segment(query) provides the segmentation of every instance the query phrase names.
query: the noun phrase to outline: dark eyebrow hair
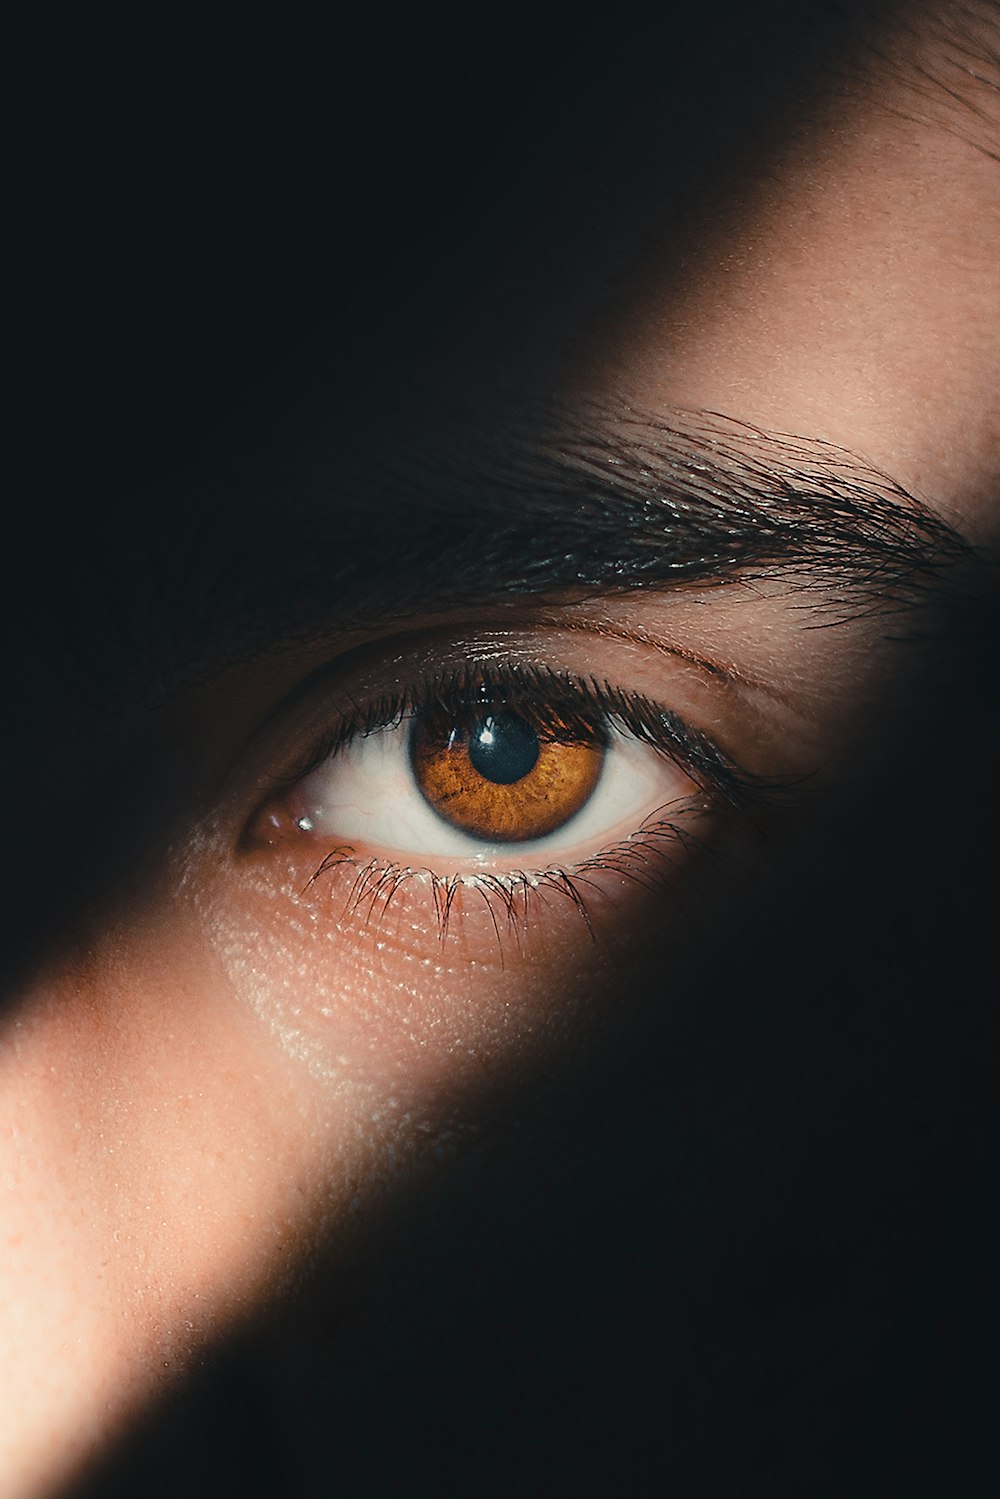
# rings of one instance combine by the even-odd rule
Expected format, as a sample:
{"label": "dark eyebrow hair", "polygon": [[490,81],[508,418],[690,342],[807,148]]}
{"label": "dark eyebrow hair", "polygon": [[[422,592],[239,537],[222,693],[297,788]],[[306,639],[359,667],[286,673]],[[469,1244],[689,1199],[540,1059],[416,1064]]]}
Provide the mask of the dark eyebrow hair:
{"label": "dark eyebrow hair", "polygon": [[531,412],[525,424],[483,424],[465,444],[459,435],[423,460],[413,452],[380,500],[404,524],[409,510],[440,530],[438,542],[447,547],[447,531],[459,521],[469,528],[470,540],[504,557],[503,591],[571,586],[638,587],[724,580],[777,569],[817,580],[849,579],[855,587],[891,591],[934,573],[966,548],[950,527],[885,474],[834,444],[770,432],[713,412],[672,411],[660,415],[583,400],[568,411]]}
{"label": "dark eyebrow hair", "polygon": [[[877,27],[864,38],[862,61],[875,65],[878,88],[873,97],[880,107],[931,130],[942,130],[964,141],[974,150],[1000,163],[1000,9],[995,0],[949,0],[948,4],[887,5],[881,35]],[[884,85],[888,78],[903,86],[902,100],[890,103]],[[859,58],[845,56],[847,71],[856,85]]]}
{"label": "dark eyebrow hair", "polygon": [[[186,518],[159,533],[147,557],[130,569],[119,568],[102,595],[99,628],[78,628],[95,602],[71,587],[52,601],[70,640],[81,645],[75,669],[103,694],[113,682],[158,697],[175,677],[209,677],[230,663],[251,661],[290,641],[526,597],[554,603],[591,594],[712,585],[778,573],[809,594],[837,597],[850,612],[890,608],[937,586],[972,551],[948,525],[882,473],[833,445],[764,431],[715,413],[673,411],[663,416],[583,400],[563,408],[514,407],[498,417],[494,405],[459,422],[416,421],[381,446],[370,432],[330,452],[284,465],[279,454],[188,489]],[[169,514],[179,503],[175,493],[156,502]]]}

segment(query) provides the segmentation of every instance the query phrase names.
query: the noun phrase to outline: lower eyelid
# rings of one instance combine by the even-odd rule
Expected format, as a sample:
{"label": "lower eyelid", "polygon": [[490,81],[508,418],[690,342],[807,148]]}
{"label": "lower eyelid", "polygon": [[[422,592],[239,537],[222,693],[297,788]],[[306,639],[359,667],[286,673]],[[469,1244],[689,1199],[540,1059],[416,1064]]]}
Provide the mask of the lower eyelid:
{"label": "lower eyelid", "polygon": [[440,1065],[451,1078],[464,1059],[507,1054],[511,1045],[527,1043],[569,1006],[598,963],[611,963],[620,974],[653,942],[685,938],[692,925],[686,893],[717,861],[698,858],[703,831],[712,849],[712,815],[695,806],[667,810],[619,844],[606,845],[592,857],[536,869],[442,875],[353,851],[330,850],[323,861],[299,847],[259,848],[241,860],[237,879],[211,846],[200,851],[187,879],[201,922],[236,995],[252,1009],[294,1059],[335,1088],[367,1084],[394,1067],[409,1081]]}
{"label": "lower eyelid", "polygon": [[[479,961],[495,958],[503,967],[509,943],[522,955],[550,956],[547,944],[561,934],[626,941],[637,900],[644,906],[674,892],[678,879],[710,835],[712,812],[700,794],[661,806],[622,836],[594,847],[579,857],[532,864],[527,861],[456,868],[453,861],[429,868],[428,861],[405,863],[350,846],[335,846],[316,863],[315,854],[303,860],[303,849],[287,850],[277,869],[268,869],[295,903],[321,921],[327,916],[342,940],[373,942],[378,950],[417,952],[429,938],[456,940],[462,953]],[[273,861],[265,860],[262,876]]]}

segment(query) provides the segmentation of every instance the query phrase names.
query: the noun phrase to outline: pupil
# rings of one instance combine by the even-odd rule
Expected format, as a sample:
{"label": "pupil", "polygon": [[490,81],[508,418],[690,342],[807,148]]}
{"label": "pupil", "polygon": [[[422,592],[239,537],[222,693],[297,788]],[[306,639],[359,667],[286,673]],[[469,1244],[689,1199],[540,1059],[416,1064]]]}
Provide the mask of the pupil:
{"label": "pupil", "polygon": [[469,762],[480,775],[496,784],[511,784],[523,778],[533,769],[539,757],[540,749],[538,737],[530,725],[514,713],[498,712],[480,720],[469,733],[468,748]]}

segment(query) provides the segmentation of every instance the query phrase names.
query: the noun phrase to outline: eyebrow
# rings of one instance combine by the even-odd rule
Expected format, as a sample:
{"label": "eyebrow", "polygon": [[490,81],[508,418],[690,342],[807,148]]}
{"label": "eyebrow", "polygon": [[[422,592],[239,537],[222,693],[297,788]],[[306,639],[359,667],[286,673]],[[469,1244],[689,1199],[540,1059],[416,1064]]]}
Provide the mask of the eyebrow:
{"label": "eyebrow", "polygon": [[526,407],[500,417],[492,405],[460,427],[437,428],[427,421],[376,454],[366,447],[334,458],[335,476],[326,484],[322,471],[290,502],[287,515],[308,515],[322,544],[306,556],[298,546],[270,558],[271,566],[291,564],[288,576],[272,573],[276,594],[315,600],[324,611],[349,608],[352,594],[394,612],[417,613],[451,598],[464,602],[583,588],[628,589],[722,582],[777,571],[819,583],[848,582],[857,594],[885,601],[935,578],[970,550],[949,526],[888,476],[832,444],[762,430],[716,413],[672,411],[667,417],[583,400],[567,409]]}
{"label": "eyebrow", "polygon": [[673,411],[663,416],[582,400],[564,408],[514,407],[498,417],[496,406],[461,422],[412,421],[390,441],[370,431],[284,471],[273,455],[265,465],[248,460],[210,490],[190,490],[191,521],[171,526],[157,551],[155,591],[140,574],[113,582],[120,599],[106,610],[117,649],[140,658],[116,664],[105,631],[82,631],[100,652],[88,679],[205,675],[266,654],[277,645],[330,632],[394,625],[419,616],[529,597],[552,604],[590,594],[717,585],[778,574],[810,593],[835,592],[858,610],[891,607],[940,586],[954,564],[969,560],[971,549],[947,524],[885,475],[834,445],[756,428],[716,413]]}
{"label": "eyebrow", "polygon": [[994,0],[955,0],[947,6],[918,15],[908,21],[904,15],[893,15],[894,24],[910,42],[911,54],[903,56],[893,49],[881,50],[871,38],[867,46],[883,72],[903,83],[909,96],[909,105],[888,105],[883,97],[879,102],[905,118],[943,130],[969,144],[974,150],[1000,163],[1000,10]]}

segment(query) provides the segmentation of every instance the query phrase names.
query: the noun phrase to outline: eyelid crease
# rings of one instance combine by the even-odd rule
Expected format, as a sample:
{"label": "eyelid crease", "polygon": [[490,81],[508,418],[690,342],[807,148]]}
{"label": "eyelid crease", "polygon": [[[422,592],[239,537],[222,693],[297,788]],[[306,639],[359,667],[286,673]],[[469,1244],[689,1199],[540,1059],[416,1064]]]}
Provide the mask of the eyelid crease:
{"label": "eyelid crease", "polygon": [[[475,617],[470,617],[468,605],[450,613],[443,612],[413,627],[370,635],[339,651],[311,671],[275,704],[259,727],[254,737],[330,678],[340,677],[374,655],[385,656],[404,643],[411,650],[446,633],[449,640],[494,629],[515,629],[520,636],[527,636],[534,629],[549,628],[572,634],[592,634],[646,646],[689,663],[712,676],[767,691],[769,684],[732,664],[723,663],[655,634],[625,626],[609,626],[606,620],[575,620],[562,614],[561,609],[579,606],[582,600],[575,594],[562,605],[550,596],[535,603],[521,599],[509,604],[482,607]],[[631,597],[649,599],[649,590],[621,589],[603,596],[625,601]],[[664,599],[677,596],[663,589]]]}
{"label": "eyelid crease", "polygon": [[798,693],[732,662],[724,664],[666,641],[654,632],[631,626],[593,626],[565,621],[560,627],[567,631],[590,630],[607,638],[620,640],[657,650],[664,654],[678,657],[714,677],[735,686],[749,688],[785,708],[797,712],[801,710]]}
{"label": "eyelid crease", "polygon": [[[613,623],[605,619],[586,621],[567,619],[558,615],[547,617],[541,612],[536,617],[537,623],[555,626],[568,633],[590,633],[609,639],[621,640],[655,649],[660,653],[680,658],[712,676],[726,678],[751,686],[766,686],[751,675],[744,673],[734,665],[725,665],[675,642],[667,640],[653,631],[624,624]],[[618,594],[619,598],[628,598],[628,594]],[[647,600],[651,595],[643,593],[642,597]]]}
{"label": "eyelid crease", "polygon": [[[592,634],[608,640],[623,641],[684,661],[725,686],[758,694],[797,716],[803,713],[802,689],[790,688],[784,680],[775,680],[730,659],[725,660],[692,650],[667,637],[654,626],[649,627],[609,620],[606,616],[581,620],[554,613],[549,615],[537,610],[533,623],[550,626],[565,634]],[[640,602],[646,605],[656,602],[656,595],[645,591],[640,594],[626,592],[616,595],[619,600]],[[836,617],[822,622],[829,628],[853,622]],[[676,591],[664,592],[662,596],[666,604],[678,602]],[[803,624],[802,629],[815,628],[809,624]]]}
{"label": "eyelid crease", "polygon": [[[778,684],[731,661],[725,663],[689,649],[665,638],[654,630],[626,624],[611,623],[605,620],[590,622],[575,621],[554,616],[550,619],[539,616],[540,622],[552,624],[567,633],[593,633],[603,638],[623,641],[652,649],[662,654],[678,658],[696,667],[710,676],[760,693],[787,708],[795,708],[797,704],[795,694],[787,691]],[[642,596],[647,601],[651,596],[645,592]]]}

